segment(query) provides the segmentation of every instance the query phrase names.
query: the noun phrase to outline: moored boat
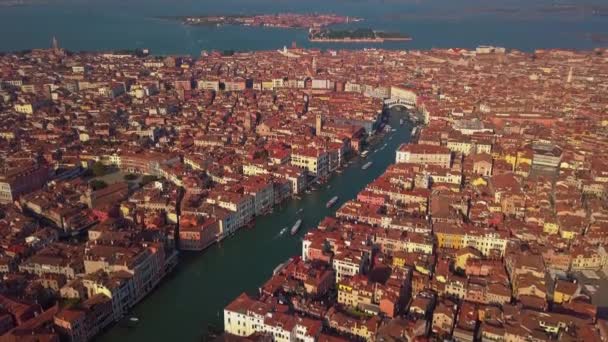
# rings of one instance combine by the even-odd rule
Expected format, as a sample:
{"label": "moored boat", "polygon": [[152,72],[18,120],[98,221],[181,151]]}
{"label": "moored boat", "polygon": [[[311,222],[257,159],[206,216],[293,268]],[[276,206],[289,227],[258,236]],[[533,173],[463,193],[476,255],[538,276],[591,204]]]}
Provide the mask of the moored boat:
{"label": "moored boat", "polygon": [[326,204],[326,208],[330,208],[331,207],[335,204],[338,199],[338,196],[335,196],[331,198]]}
{"label": "moored boat", "polygon": [[291,235],[295,235],[298,231],[301,225],[302,221],[302,219],[298,219],[291,229]]}

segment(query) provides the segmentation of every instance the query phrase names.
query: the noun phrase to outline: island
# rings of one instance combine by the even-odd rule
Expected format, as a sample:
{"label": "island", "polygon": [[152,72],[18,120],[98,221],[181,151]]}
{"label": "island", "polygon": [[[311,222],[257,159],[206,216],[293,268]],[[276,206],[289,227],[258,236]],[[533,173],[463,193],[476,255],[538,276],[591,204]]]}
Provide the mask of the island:
{"label": "island", "polygon": [[178,20],[187,25],[204,26],[221,26],[226,25],[257,26],[283,28],[320,28],[338,24],[347,24],[353,22],[361,21],[363,19],[331,14],[308,14],[286,13],[281,13],[277,14],[245,15],[225,15],[203,16],[188,16],[166,17],[159,18]]}
{"label": "island", "polygon": [[370,28],[358,28],[353,30],[319,29],[315,30],[311,29],[308,36],[309,41],[314,42],[329,42],[368,43],[366,42],[382,43],[386,41],[407,41],[412,40],[411,36],[397,32],[391,32],[377,31]]}
{"label": "island", "polygon": [[183,25],[198,26],[222,26],[226,25],[241,26],[268,27],[286,29],[309,29],[308,39],[312,42],[329,42],[382,43],[386,41],[408,41],[413,39],[409,36],[398,32],[387,32],[374,30],[370,28],[340,29],[328,28],[331,26],[362,21],[362,18],[344,16],[333,14],[312,14],[281,13],[277,14],[241,15],[236,14],[226,15],[180,16],[165,16],[156,18],[180,21]]}

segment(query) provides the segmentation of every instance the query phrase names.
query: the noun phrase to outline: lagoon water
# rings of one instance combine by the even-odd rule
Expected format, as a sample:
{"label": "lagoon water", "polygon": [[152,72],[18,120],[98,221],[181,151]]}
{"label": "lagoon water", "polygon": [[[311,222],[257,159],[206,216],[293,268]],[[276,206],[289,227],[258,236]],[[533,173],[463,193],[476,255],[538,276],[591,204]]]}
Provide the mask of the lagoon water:
{"label": "lagoon water", "polygon": [[[588,49],[608,45],[606,41],[593,41],[590,35],[608,35],[607,5],[600,0],[569,1],[541,0],[536,1],[514,0],[491,1],[475,0],[213,0],[23,0],[40,2],[36,4],[2,7],[0,2],[0,51],[9,51],[48,47],[53,36],[57,37],[61,46],[71,50],[104,50],[148,48],[155,54],[184,54],[199,55],[201,50],[251,50],[276,49],[295,41],[299,46],[322,48],[347,48],[380,47],[391,49],[423,49],[443,47],[474,47],[481,44],[491,44],[529,51],[538,48],[567,48]],[[333,44],[308,42],[306,30],[295,29],[255,28],[229,26],[223,27],[196,27],[183,25],[177,21],[155,19],[159,16],[187,15],[280,13],[278,12],[320,12],[362,17],[364,21],[353,25],[383,30],[398,31],[414,36],[411,42],[392,42],[381,44]],[[578,4],[575,8],[566,7],[568,3]]]}

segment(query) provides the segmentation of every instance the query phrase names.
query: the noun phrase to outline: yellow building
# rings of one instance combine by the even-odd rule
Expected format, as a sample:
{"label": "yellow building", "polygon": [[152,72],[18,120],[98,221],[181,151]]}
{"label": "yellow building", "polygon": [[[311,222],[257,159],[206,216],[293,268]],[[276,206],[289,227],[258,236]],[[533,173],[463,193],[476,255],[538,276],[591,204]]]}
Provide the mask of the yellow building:
{"label": "yellow building", "polygon": [[273,90],[274,88],[274,83],[271,81],[263,81],[261,85],[263,91],[264,90]]}
{"label": "yellow building", "polygon": [[351,279],[345,281],[338,284],[338,303],[348,306],[356,308],[361,304],[373,304],[373,294],[374,296],[373,286],[368,284],[357,282],[355,284],[351,284]]}
{"label": "yellow building", "polygon": [[432,271],[430,265],[431,267],[431,265],[427,263],[422,263],[424,264],[416,264],[415,266],[415,270],[422,274],[427,275],[429,275],[431,272]]}
{"label": "yellow building", "polygon": [[464,270],[466,267],[467,262],[469,258],[480,259],[482,255],[480,254],[482,253],[473,248],[469,247],[465,247],[465,248],[458,250],[456,253],[455,267]]}
{"label": "yellow building", "polygon": [[517,154],[517,162],[516,166],[519,165],[524,164],[531,165],[532,163],[532,154],[528,152],[527,154],[526,151],[518,151]]}
{"label": "yellow building", "polygon": [[19,113],[26,114],[31,115],[29,114],[33,114],[34,110],[32,104],[26,103],[22,103],[24,104],[15,104],[14,106],[14,110]]}
{"label": "yellow building", "polygon": [[131,212],[131,207],[123,203],[122,205],[121,203],[120,209],[122,216],[125,217],[130,216]]}
{"label": "yellow building", "polygon": [[404,266],[406,262],[406,253],[404,252],[395,252],[393,255],[392,265],[395,267],[404,267]]}
{"label": "yellow building", "polygon": [[464,233],[459,228],[451,226],[446,224],[435,228],[434,230],[437,240],[437,244],[439,248],[455,249],[459,249],[463,247]]}
{"label": "yellow building", "polygon": [[503,159],[508,163],[514,167],[516,166],[517,162],[517,155],[515,154],[507,154],[502,157],[502,159]]}
{"label": "yellow building", "polygon": [[291,158],[291,165],[304,169],[308,170],[312,175],[319,177],[323,177],[327,175],[329,171],[328,172],[329,155],[324,151],[312,148],[307,148],[305,149],[300,149],[292,153]]}
{"label": "yellow building", "polygon": [[353,293],[353,289],[352,286],[340,283],[339,285],[338,283],[338,303],[343,304],[349,306],[354,306],[357,301],[356,297]]}
{"label": "yellow building", "polygon": [[571,240],[575,238],[578,234],[576,231],[571,230],[561,229],[560,232],[560,236],[565,239]]}
{"label": "yellow building", "polygon": [[543,225],[543,232],[547,234],[554,235],[559,233],[559,227],[556,222],[546,221],[545,221]]}
{"label": "yellow building", "polygon": [[488,182],[482,177],[478,177],[472,181],[472,184],[475,186],[487,186]]}
{"label": "yellow building", "polygon": [[554,302],[558,304],[565,303],[569,302],[578,291],[578,284],[570,282],[561,280],[557,280],[555,287],[554,294]]}

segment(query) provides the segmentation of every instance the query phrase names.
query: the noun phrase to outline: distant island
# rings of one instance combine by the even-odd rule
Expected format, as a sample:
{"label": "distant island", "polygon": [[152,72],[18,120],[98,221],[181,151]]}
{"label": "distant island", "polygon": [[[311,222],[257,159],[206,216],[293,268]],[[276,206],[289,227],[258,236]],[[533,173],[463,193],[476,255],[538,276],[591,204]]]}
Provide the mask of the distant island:
{"label": "distant island", "polygon": [[278,14],[248,15],[225,15],[203,16],[185,16],[161,17],[159,18],[178,20],[187,25],[204,26],[218,26],[229,25],[254,26],[284,28],[321,28],[337,24],[346,24],[363,20],[359,18],[329,14],[307,14],[285,13]]}
{"label": "distant island", "polygon": [[362,21],[362,18],[343,16],[332,14],[312,14],[280,13],[278,14],[242,15],[216,15],[194,16],[183,16],[157,17],[162,19],[177,20],[186,25],[199,26],[220,26],[229,25],[263,27],[307,29],[309,30],[308,40],[312,42],[321,42],[382,43],[386,41],[408,41],[413,39],[408,35],[397,32],[387,32],[374,30],[370,28],[342,29],[334,29],[328,27],[333,25],[346,24]]}
{"label": "distant island", "polygon": [[390,32],[378,31],[368,28],[358,28],[351,30],[323,29],[315,30],[310,30],[308,38],[310,42],[334,42],[363,43],[373,42],[376,43],[382,43],[386,41],[407,41],[412,40],[411,36],[397,32]]}

